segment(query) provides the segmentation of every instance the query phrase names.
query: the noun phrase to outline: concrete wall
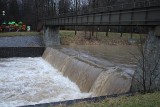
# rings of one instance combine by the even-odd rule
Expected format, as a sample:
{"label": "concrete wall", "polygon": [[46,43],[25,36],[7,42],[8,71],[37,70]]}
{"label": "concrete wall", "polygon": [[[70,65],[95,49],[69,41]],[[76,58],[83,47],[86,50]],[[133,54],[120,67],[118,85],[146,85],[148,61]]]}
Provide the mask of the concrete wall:
{"label": "concrete wall", "polygon": [[4,58],[19,57],[41,57],[45,49],[44,47],[0,47],[0,58]]}
{"label": "concrete wall", "polygon": [[59,26],[44,26],[44,30],[43,34],[44,32],[43,37],[44,43],[46,47],[56,47],[60,46],[60,37],[59,30]]}
{"label": "concrete wall", "polygon": [[10,36],[4,37],[0,37],[0,47],[44,47],[42,36],[39,35],[35,36],[25,35],[27,36],[22,36],[18,35],[20,36],[8,37]]}

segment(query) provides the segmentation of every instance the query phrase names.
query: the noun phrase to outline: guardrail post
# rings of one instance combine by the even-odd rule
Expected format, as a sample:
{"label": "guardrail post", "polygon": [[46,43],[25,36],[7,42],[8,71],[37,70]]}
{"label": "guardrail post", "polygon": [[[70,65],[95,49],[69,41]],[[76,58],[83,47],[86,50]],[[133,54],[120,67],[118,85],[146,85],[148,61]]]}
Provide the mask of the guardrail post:
{"label": "guardrail post", "polygon": [[106,37],[108,37],[109,27],[110,26],[107,26]]}
{"label": "guardrail post", "polygon": [[133,25],[131,28],[131,40],[133,37]]}

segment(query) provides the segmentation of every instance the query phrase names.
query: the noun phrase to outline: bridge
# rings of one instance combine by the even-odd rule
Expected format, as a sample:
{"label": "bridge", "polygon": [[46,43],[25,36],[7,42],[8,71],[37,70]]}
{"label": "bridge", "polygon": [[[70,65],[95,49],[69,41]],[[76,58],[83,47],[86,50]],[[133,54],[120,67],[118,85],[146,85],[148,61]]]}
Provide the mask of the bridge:
{"label": "bridge", "polygon": [[81,26],[104,26],[108,25],[125,26],[123,25],[132,26],[142,25],[146,26],[155,25],[160,25],[160,0],[145,0],[147,1],[142,1],[130,3],[123,4],[110,6],[106,7],[97,8],[93,9],[87,9],[83,11],[79,11],[71,13],[65,13],[61,15],[44,19],[45,26],[46,25],[55,25],[62,26],[60,25],[67,26],[76,26],[74,25]]}
{"label": "bridge", "polygon": [[52,38],[54,37],[50,35],[56,35],[58,30],[58,26],[156,26],[160,25],[160,0],[144,0],[142,1],[134,2],[117,5],[110,6],[97,8],[82,10],[84,11],[78,11],[70,13],[66,13],[52,17],[52,16],[47,17],[49,18],[44,18],[42,19],[44,26],[44,34],[46,38],[49,38],[46,40],[53,40],[56,42],[53,44],[57,44],[58,38]]}

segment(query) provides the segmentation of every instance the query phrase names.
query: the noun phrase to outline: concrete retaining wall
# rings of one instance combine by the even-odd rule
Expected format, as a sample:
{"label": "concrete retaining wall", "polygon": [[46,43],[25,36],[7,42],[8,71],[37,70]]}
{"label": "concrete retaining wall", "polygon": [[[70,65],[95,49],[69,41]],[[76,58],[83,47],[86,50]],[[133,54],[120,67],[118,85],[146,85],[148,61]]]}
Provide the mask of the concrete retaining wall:
{"label": "concrete retaining wall", "polygon": [[41,57],[45,49],[44,47],[0,47],[0,58],[4,58],[17,57]]}
{"label": "concrete retaining wall", "polygon": [[42,36],[38,35],[36,36],[32,36],[28,35],[30,36],[21,36],[7,37],[0,37],[0,47],[43,47],[44,45]]}

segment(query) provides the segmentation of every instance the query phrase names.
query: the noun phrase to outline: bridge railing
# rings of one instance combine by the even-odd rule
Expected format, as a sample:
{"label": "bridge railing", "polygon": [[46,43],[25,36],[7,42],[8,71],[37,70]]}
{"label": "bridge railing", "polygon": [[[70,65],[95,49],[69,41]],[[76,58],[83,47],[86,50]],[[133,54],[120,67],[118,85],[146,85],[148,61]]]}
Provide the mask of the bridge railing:
{"label": "bridge railing", "polygon": [[107,12],[115,11],[119,11],[126,10],[130,9],[143,8],[153,7],[160,6],[160,0],[144,0],[142,1],[138,1],[130,3],[126,3],[118,5],[106,6],[107,7],[92,8],[86,8],[86,9],[73,12],[64,13],[57,15],[53,16],[55,17],[43,18],[44,19],[49,19],[63,17],[75,16],[79,15],[92,14]]}

